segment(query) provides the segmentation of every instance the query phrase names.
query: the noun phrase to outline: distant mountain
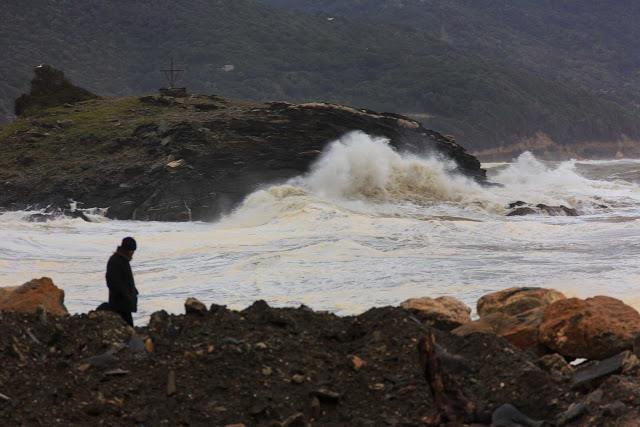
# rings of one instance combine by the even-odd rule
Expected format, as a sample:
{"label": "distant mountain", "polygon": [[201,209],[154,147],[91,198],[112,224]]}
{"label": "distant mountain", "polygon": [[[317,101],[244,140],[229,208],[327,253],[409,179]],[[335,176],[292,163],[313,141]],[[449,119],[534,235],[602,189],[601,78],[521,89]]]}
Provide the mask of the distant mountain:
{"label": "distant mountain", "polygon": [[[0,115],[10,118],[14,99],[27,88],[33,64],[48,63],[64,70],[78,84],[102,95],[128,95],[155,91],[164,84],[160,70],[172,55],[187,70],[183,81],[190,91],[257,100],[328,101],[407,114],[421,120],[426,126],[455,136],[464,145],[476,150],[499,148],[506,157],[524,148],[541,147],[552,155],[612,156],[619,148],[618,141],[631,141],[640,138],[640,115],[624,98],[599,96],[584,80],[559,78],[507,57],[521,39],[514,40],[492,30],[500,25],[486,17],[486,30],[504,45],[505,58],[486,53],[494,41],[481,31],[485,16],[493,16],[477,4],[506,3],[485,1],[451,1],[465,13],[464,17],[448,12],[447,6],[431,24],[421,25],[418,6],[435,7],[448,1],[352,1],[331,2],[295,0],[300,6],[321,4],[333,13],[278,9],[271,6],[287,6],[283,1],[270,0],[270,6],[255,0],[141,0],[134,2],[126,0],[31,0],[6,2],[0,10],[0,51],[4,52],[0,68]],[[376,11],[382,6],[400,9],[381,20]],[[402,6],[416,16],[413,25],[402,18]],[[466,43],[462,40],[457,22],[470,28]],[[338,9],[340,3],[355,7]]]}
{"label": "distant mountain", "polygon": [[541,0],[272,0],[263,0],[264,3],[279,7],[316,13],[320,12],[373,22],[391,23],[423,31],[463,51],[478,54],[490,60],[525,68],[547,77],[555,78],[589,92],[615,100],[628,107],[640,108],[640,53],[637,42],[640,37],[640,3],[623,0],[565,0],[559,1]]}

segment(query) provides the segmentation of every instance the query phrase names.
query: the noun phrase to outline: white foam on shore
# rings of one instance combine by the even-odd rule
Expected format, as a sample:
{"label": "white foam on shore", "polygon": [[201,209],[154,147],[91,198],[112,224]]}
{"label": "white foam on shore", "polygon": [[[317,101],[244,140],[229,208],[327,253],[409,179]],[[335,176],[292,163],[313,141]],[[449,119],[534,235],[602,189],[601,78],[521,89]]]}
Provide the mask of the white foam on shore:
{"label": "white foam on shore", "polygon": [[[34,277],[49,276],[66,291],[68,307],[73,311],[87,311],[106,298],[103,267],[121,237],[134,234],[140,245],[133,264],[142,295],[140,319],[159,309],[180,312],[187,296],[239,308],[261,298],[277,305],[303,304],[344,314],[359,312],[376,305],[397,304],[408,297],[454,295],[473,307],[478,297],[488,292],[513,286],[550,286],[580,297],[606,293],[638,306],[640,271],[640,187],[634,182],[636,163],[621,161],[593,165],[580,162],[547,163],[525,153],[512,163],[490,170],[490,178],[504,187],[484,187],[454,172],[453,164],[434,158],[422,158],[394,151],[385,141],[356,132],[330,146],[309,174],[282,185],[267,187],[252,194],[231,214],[216,224],[115,221],[88,223],[78,219],[59,219],[45,223],[24,222],[25,212],[0,214],[0,285],[17,285]],[[577,207],[586,215],[579,217],[505,217],[505,204],[516,200]]]}

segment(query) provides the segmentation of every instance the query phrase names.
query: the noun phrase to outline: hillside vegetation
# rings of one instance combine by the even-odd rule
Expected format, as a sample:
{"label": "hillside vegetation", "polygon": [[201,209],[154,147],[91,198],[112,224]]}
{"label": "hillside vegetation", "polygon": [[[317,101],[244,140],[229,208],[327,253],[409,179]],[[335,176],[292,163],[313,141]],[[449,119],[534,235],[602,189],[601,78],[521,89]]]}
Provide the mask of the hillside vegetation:
{"label": "hillside vegetation", "polygon": [[[160,71],[172,55],[187,69],[183,82],[192,92],[255,100],[327,101],[407,114],[420,119],[427,127],[455,135],[463,145],[475,149],[514,144],[543,133],[558,142],[570,144],[585,141],[615,141],[625,135],[632,139],[640,135],[640,117],[637,112],[579,88],[570,81],[551,79],[539,73],[472,53],[466,46],[449,42],[430,26],[420,28],[358,18],[329,20],[326,15],[270,8],[255,0],[169,1],[30,0],[3,5],[0,47],[6,56],[0,68],[0,115],[11,117],[14,99],[27,88],[32,65],[45,62],[63,69],[72,80],[100,95],[124,95],[155,92],[164,82]],[[444,25],[453,24],[454,14],[440,18]],[[491,45],[491,40],[476,32],[476,37]]]}
{"label": "hillside vegetation", "polygon": [[315,13],[319,12],[356,19],[397,24],[425,32],[462,51],[477,54],[491,60],[526,68],[547,77],[556,78],[591,93],[615,100],[627,107],[640,108],[640,57],[635,50],[640,31],[637,22],[640,15],[640,3],[621,0],[612,0],[605,3],[595,0],[570,0],[556,1],[522,0],[503,1],[489,0],[470,1],[466,0],[263,0],[263,2],[275,6]]}

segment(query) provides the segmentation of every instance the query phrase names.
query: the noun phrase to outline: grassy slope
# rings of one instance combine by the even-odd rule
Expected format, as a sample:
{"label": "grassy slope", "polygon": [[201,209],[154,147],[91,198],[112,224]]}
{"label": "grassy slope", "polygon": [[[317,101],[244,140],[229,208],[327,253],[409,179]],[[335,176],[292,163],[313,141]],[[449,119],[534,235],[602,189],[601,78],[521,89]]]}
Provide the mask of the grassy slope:
{"label": "grassy slope", "polygon": [[[494,65],[478,57],[470,56],[422,32],[392,26],[341,20],[330,22],[323,17],[269,10],[250,0],[198,1],[60,1],[30,0],[8,4],[3,11],[7,25],[0,26],[0,48],[9,54],[7,64],[0,68],[0,109],[9,110],[11,99],[26,88],[32,64],[47,62],[64,69],[73,81],[101,94],[127,94],[154,91],[164,83],[158,70],[170,55],[174,55],[189,68],[184,82],[191,90],[247,99],[326,100],[383,110],[423,114],[427,126],[458,136],[462,144],[475,148],[506,144],[543,130],[558,140],[570,142],[586,139],[614,139],[622,133],[635,137],[640,134],[637,117],[612,104],[575,90],[564,83],[545,80],[522,71]],[[232,72],[221,71],[227,63],[236,67]]]}

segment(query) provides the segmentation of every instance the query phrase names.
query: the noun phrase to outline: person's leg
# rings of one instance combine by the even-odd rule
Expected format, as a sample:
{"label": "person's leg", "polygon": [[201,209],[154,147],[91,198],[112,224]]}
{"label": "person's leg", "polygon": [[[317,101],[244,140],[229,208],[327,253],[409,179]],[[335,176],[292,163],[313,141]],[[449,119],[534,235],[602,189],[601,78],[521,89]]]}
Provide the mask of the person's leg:
{"label": "person's leg", "polygon": [[118,312],[118,313],[123,319],[127,324],[133,327],[133,323],[132,314],[131,312]]}

